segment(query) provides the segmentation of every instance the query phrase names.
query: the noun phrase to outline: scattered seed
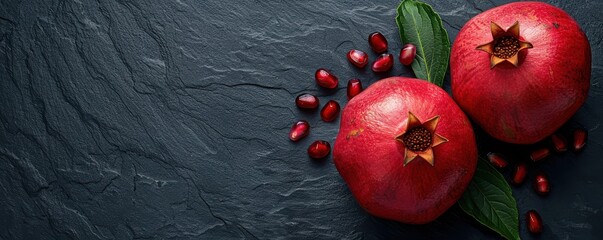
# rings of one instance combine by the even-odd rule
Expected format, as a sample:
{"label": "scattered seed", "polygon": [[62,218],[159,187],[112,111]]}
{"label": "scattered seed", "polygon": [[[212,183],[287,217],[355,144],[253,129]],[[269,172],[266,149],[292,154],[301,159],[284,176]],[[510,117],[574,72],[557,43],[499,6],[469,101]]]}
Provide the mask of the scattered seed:
{"label": "scattered seed", "polygon": [[508,163],[501,154],[491,152],[487,154],[487,156],[491,164],[496,167],[500,169],[501,168],[505,168],[508,164]]}
{"label": "scattered seed", "polygon": [[530,156],[531,160],[535,162],[539,161],[549,156],[550,154],[550,150],[547,148],[541,148],[532,152]]}
{"label": "scattered seed", "polygon": [[586,130],[581,128],[578,128],[574,130],[573,135],[573,147],[575,152],[578,152],[582,150],[586,144],[587,136],[588,134]]}

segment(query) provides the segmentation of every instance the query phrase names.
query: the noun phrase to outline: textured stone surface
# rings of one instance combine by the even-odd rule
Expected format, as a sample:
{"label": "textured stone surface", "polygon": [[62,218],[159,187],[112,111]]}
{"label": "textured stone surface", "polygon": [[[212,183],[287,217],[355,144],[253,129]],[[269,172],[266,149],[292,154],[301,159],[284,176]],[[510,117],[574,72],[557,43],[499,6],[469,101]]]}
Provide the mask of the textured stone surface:
{"label": "textured stone surface", "polygon": [[[0,204],[0,239],[129,239],[133,238],[176,239],[429,239],[436,238],[473,239],[496,238],[495,234],[481,227],[455,207],[435,222],[420,226],[404,225],[371,217],[358,207],[330,160],[319,162],[311,161],[304,151],[315,138],[333,141],[338,130],[338,122],[323,123],[317,113],[301,113],[294,105],[294,97],[303,92],[316,93],[323,103],[331,98],[346,103],[345,84],[352,77],[359,77],[365,86],[381,78],[369,70],[358,71],[347,62],[344,55],[351,47],[365,50],[375,59],[366,42],[369,33],[380,30],[390,41],[390,52],[396,53],[401,48],[394,19],[397,1],[245,1],[27,1],[3,0],[0,4]],[[538,167],[546,171],[551,178],[552,192],[547,198],[539,198],[528,184],[513,189],[520,209],[522,237],[530,239],[523,223],[524,212],[533,208],[540,212],[546,224],[542,239],[603,239],[603,147],[603,133],[599,125],[603,116],[601,83],[603,74],[601,1],[556,1],[551,3],[566,10],[581,24],[591,42],[593,57],[592,87],[588,101],[564,129],[581,126],[589,130],[590,138],[584,153],[556,155]],[[469,17],[504,1],[429,1],[439,11],[452,40]],[[340,87],[335,91],[320,91],[313,81],[313,72],[320,67],[329,68],[340,77]],[[530,148],[504,145],[481,134],[479,140],[483,151],[497,150],[522,159]],[[289,126],[297,119],[307,119],[313,127],[309,137],[297,143],[287,140]],[[391,75],[411,76],[411,72],[396,63]]]}

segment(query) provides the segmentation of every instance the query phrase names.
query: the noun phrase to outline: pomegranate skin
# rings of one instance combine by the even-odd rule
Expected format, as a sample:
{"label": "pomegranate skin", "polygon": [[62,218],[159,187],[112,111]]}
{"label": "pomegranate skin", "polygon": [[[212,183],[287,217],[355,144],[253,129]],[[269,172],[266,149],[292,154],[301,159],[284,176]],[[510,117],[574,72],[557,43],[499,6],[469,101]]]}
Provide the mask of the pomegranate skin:
{"label": "pomegranate skin", "polygon": [[[453,45],[450,58],[452,95],[461,108],[490,135],[502,141],[518,144],[531,144],[541,140],[552,134],[576,112],[585,101],[590,85],[591,63],[591,52],[588,39],[575,21],[564,11],[548,4],[536,2],[516,2],[493,8],[478,15],[468,21],[459,33]],[[520,51],[518,68],[506,62],[490,68],[490,54],[476,49],[476,46],[493,41],[490,26],[493,21],[505,30],[518,21],[520,40],[532,43],[533,48]]]}
{"label": "pomegranate skin", "polygon": [[[383,218],[411,224],[421,224],[431,222],[442,214],[462,196],[475,171],[477,160],[477,152],[475,139],[472,127],[468,119],[447,93],[439,87],[424,80],[402,77],[390,77],[374,83],[360,94],[351,99],[344,109],[341,117],[340,130],[334,144],[333,155],[334,164],[360,206],[373,215]],[[409,111],[413,113],[420,121],[424,122],[433,117],[440,116],[435,132],[449,140],[432,148],[434,157],[434,166],[418,157],[404,166],[405,148],[403,143],[394,139],[407,128]]]}

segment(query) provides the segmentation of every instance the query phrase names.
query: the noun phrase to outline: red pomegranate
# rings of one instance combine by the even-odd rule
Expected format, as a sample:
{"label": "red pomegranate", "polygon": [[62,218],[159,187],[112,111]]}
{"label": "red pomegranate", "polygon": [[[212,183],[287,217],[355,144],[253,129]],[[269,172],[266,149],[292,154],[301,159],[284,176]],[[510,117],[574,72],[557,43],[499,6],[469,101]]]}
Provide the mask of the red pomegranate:
{"label": "red pomegranate", "polygon": [[402,77],[390,77],[377,82],[349,101],[342,113],[340,129],[334,145],[333,159],[337,169],[358,202],[366,211],[376,216],[405,223],[420,224],[430,222],[442,214],[460,198],[474,174],[477,162],[477,148],[472,127],[468,119],[447,93],[439,87],[424,80]]}
{"label": "red pomegranate", "polygon": [[591,50],[587,38],[576,22],[564,11],[548,4],[537,2],[517,2],[500,6],[481,13],[468,21],[459,33],[453,45],[450,59],[452,95],[461,108],[488,133],[498,139],[515,144],[532,144],[550,135],[571,117],[585,101],[589,89],[591,69]]}

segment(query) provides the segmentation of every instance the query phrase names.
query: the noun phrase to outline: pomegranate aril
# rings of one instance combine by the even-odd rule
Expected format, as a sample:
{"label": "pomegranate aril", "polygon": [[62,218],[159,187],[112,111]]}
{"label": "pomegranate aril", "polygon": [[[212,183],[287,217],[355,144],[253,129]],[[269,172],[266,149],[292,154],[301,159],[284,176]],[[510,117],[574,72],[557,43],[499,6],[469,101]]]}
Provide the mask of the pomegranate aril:
{"label": "pomegranate aril", "polygon": [[491,152],[487,154],[489,161],[492,165],[498,168],[505,168],[508,164],[508,163],[501,154]]}
{"label": "pomegranate aril", "polygon": [[416,56],[416,46],[412,44],[409,43],[409,44],[404,45],[400,52],[399,60],[403,65],[407,66],[411,65],[413,61]]}
{"label": "pomegranate aril", "polygon": [[330,145],[327,141],[319,140],[318,140],[314,142],[308,147],[307,152],[310,157],[314,159],[321,159],[329,155],[331,149]]}
{"label": "pomegranate aril", "polygon": [[516,185],[522,184],[525,179],[527,174],[528,168],[526,164],[522,162],[521,162],[517,164],[512,176],[512,183]]}
{"label": "pomegranate aril", "polygon": [[359,68],[363,68],[367,65],[368,61],[368,55],[364,52],[359,50],[351,49],[347,54],[347,59],[355,66]]}
{"label": "pomegranate aril", "polygon": [[348,100],[352,99],[353,97],[357,95],[363,90],[362,85],[359,79],[352,79],[348,81],[347,88],[347,94]]}
{"label": "pomegranate aril", "polygon": [[547,195],[550,191],[550,185],[549,181],[547,177],[544,173],[541,172],[537,174],[534,180],[534,188],[537,193],[542,196]]}
{"label": "pomegranate aril", "polygon": [[587,137],[588,134],[586,130],[581,128],[577,128],[579,129],[575,129],[573,133],[573,150],[577,152],[582,150],[586,143]]}
{"label": "pomegranate aril", "polygon": [[374,52],[378,53],[382,53],[388,50],[388,43],[385,37],[379,32],[374,32],[369,35],[369,36],[368,40],[369,44]]}
{"label": "pomegranate aril", "polygon": [[567,141],[564,137],[557,133],[551,135],[551,140],[556,151],[559,152],[563,152],[567,151]]}
{"label": "pomegranate aril", "polygon": [[316,96],[309,94],[305,93],[296,97],[295,104],[296,102],[296,106],[302,109],[306,109],[311,110],[317,109],[319,106],[319,100]]}
{"label": "pomegranate aril", "polygon": [[541,149],[534,150],[530,155],[531,160],[535,162],[539,161],[549,156],[550,154],[550,150],[547,148],[539,148]]}
{"label": "pomegranate aril", "polygon": [[372,70],[377,73],[389,71],[392,67],[394,62],[394,58],[392,54],[381,54],[375,61],[372,66]]}
{"label": "pomegranate aril", "polygon": [[332,89],[336,88],[338,85],[338,78],[329,71],[323,68],[319,68],[315,73],[315,79],[318,85],[325,88]]}
{"label": "pomegranate aril", "polygon": [[541,218],[539,214],[534,210],[529,210],[526,214],[526,224],[530,233],[537,234],[541,233],[543,229],[543,223]]}
{"label": "pomegranate aril", "polygon": [[328,122],[334,121],[337,117],[339,113],[340,109],[340,105],[336,101],[332,100],[329,100],[322,109],[320,114],[323,121]]}
{"label": "pomegranate aril", "polygon": [[290,130],[289,135],[290,140],[295,141],[293,142],[297,141],[309,135],[310,130],[310,126],[308,122],[304,120],[297,121],[299,122],[294,123]]}

